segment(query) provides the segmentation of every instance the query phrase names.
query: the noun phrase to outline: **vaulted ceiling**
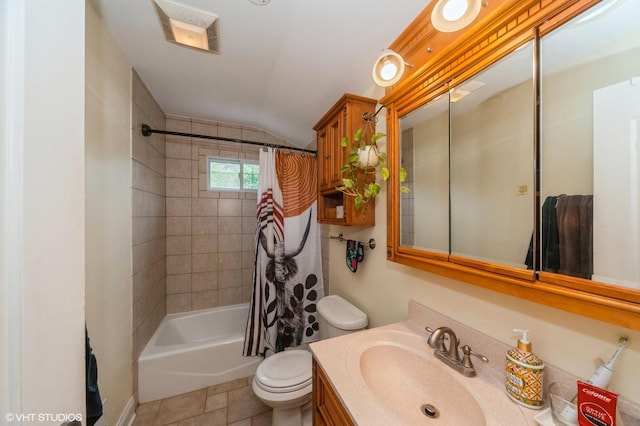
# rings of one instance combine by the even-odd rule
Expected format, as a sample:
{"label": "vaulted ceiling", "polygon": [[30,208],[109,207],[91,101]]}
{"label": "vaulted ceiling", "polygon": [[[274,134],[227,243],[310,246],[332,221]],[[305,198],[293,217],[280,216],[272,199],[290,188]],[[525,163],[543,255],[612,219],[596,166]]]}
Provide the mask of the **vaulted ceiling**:
{"label": "vaulted ceiling", "polygon": [[233,123],[262,128],[300,147],[315,147],[315,141],[312,127],[343,93],[364,94],[374,85],[371,75],[372,65],[383,49],[390,45],[429,2],[425,0],[273,0],[258,6],[249,0],[174,0],[184,5],[219,15],[220,55],[212,54],[180,46],[166,41],[151,0],[91,0],[109,31],[162,108],[167,114]]}

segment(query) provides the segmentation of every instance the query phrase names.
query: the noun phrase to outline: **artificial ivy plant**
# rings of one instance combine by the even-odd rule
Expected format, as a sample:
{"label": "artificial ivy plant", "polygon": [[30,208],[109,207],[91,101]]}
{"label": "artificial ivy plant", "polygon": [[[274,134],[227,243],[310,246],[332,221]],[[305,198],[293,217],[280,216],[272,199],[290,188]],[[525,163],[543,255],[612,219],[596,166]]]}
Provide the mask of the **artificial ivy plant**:
{"label": "artificial ivy plant", "polygon": [[[347,195],[353,197],[356,209],[360,209],[366,203],[373,199],[380,193],[381,187],[377,177],[378,171],[383,181],[387,181],[390,175],[389,171],[386,165],[386,154],[378,149],[377,141],[387,135],[379,132],[374,133],[368,142],[363,137],[363,129],[359,128],[355,133],[353,139],[350,144],[349,138],[345,136],[341,141],[341,147],[349,147],[348,163],[342,166],[341,171],[343,176],[341,185],[335,188]],[[399,173],[400,182],[404,183],[407,175],[405,167],[401,167]],[[405,186],[401,184],[401,192],[406,193],[411,191]]]}

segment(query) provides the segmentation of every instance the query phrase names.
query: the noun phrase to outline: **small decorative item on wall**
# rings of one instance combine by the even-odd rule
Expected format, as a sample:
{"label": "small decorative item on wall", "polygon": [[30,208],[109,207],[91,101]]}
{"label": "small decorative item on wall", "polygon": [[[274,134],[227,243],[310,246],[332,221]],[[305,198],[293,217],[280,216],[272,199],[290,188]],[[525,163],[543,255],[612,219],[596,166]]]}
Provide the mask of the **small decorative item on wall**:
{"label": "small decorative item on wall", "polygon": [[[343,176],[341,185],[335,188],[354,199],[355,206],[358,210],[366,203],[375,198],[380,192],[381,187],[377,177],[378,171],[383,181],[389,180],[389,170],[386,166],[386,153],[380,151],[376,142],[387,135],[379,132],[374,133],[368,142],[363,136],[363,129],[359,128],[355,133],[350,144],[349,137],[344,137],[341,141],[341,147],[349,147],[348,163],[342,166],[341,171]],[[406,170],[401,166],[399,178],[402,184],[406,179]],[[401,185],[401,192],[406,193],[411,191],[405,186]]]}

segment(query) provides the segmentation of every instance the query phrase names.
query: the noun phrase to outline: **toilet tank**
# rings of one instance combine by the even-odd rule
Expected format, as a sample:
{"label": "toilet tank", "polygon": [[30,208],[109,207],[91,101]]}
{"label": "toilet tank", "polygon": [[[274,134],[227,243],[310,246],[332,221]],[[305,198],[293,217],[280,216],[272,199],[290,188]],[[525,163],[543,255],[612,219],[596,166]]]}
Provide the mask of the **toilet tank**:
{"label": "toilet tank", "polygon": [[338,336],[365,329],[368,323],[367,315],[350,303],[338,295],[331,295],[323,298],[318,302],[317,307],[319,316],[320,336],[320,340]]}

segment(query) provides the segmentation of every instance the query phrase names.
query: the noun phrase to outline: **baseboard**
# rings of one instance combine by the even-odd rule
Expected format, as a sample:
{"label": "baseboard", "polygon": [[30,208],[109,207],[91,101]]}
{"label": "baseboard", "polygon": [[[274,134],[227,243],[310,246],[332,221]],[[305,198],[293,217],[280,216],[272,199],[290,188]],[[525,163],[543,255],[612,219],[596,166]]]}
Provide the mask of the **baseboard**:
{"label": "baseboard", "polygon": [[116,424],[116,426],[132,426],[135,416],[136,404],[136,400],[133,395],[129,400],[126,406]]}

